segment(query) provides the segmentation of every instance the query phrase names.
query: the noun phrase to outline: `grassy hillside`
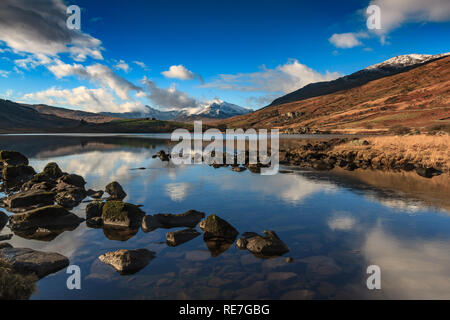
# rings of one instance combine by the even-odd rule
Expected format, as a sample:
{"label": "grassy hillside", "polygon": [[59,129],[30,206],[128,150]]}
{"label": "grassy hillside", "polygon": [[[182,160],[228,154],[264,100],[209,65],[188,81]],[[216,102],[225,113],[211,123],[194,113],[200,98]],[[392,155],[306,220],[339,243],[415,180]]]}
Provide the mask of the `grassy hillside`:
{"label": "grassy hillside", "polygon": [[310,132],[315,130],[324,131],[349,133],[397,130],[402,127],[415,128],[439,127],[444,128],[450,126],[450,56],[413,69],[407,72],[372,81],[362,86],[300,101],[265,108],[250,114],[231,118],[213,123],[230,127],[249,128],[278,128],[283,131],[297,133]]}

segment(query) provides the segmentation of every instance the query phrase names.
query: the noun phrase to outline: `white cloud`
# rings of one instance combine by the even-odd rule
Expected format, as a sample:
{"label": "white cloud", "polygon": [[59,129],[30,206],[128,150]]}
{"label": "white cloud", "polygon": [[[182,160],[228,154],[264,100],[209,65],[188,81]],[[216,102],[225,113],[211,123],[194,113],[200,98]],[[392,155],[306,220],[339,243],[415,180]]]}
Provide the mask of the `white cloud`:
{"label": "white cloud", "polygon": [[356,223],[356,220],[352,217],[347,214],[338,214],[334,216],[328,221],[328,225],[331,230],[336,231],[334,230],[344,231],[348,231],[353,229]]}
{"label": "white cloud", "polygon": [[170,67],[168,71],[165,71],[161,73],[163,75],[168,78],[172,78],[182,80],[191,80],[195,78],[195,74],[182,65],[174,65]]}
{"label": "white cloud", "polygon": [[66,5],[60,0],[43,0],[39,1],[23,0],[2,0],[0,3],[0,40],[5,42],[5,44],[16,52],[23,52],[38,55],[43,55],[54,56],[60,53],[69,52],[76,60],[81,61],[90,56],[96,59],[102,59],[101,49],[101,41],[82,32],[68,29],[66,25]]}
{"label": "white cloud", "polygon": [[124,78],[117,75],[107,66],[100,64],[96,64],[85,67],[80,64],[67,64],[57,59],[56,63],[47,68],[58,78],[74,75],[91,81],[98,84],[105,85],[110,88],[122,99],[130,99],[130,91],[135,91],[139,92],[143,89],[133,84]]}
{"label": "white cloud", "polygon": [[343,33],[339,34],[335,33],[329,38],[329,42],[333,44],[335,46],[339,48],[351,48],[362,45],[362,43],[359,39],[368,36],[364,33],[353,33],[349,32],[351,33]]}
{"label": "white cloud", "polygon": [[234,90],[250,92],[264,92],[268,94],[273,93],[289,93],[299,89],[310,83],[333,80],[341,76],[339,72],[329,72],[321,73],[316,71],[301,63],[297,59],[293,59],[282,65],[280,65],[273,69],[269,69],[264,66],[261,67],[261,71],[252,73],[224,74],[219,75],[219,79],[213,82],[207,83],[202,87],[213,87],[225,90]]}
{"label": "white cloud", "polygon": [[156,83],[144,77],[142,81],[149,93],[148,97],[156,106],[167,109],[173,109],[194,108],[198,107],[198,101],[194,98],[181,91],[178,91],[174,85],[166,89],[158,87]]}
{"label": "white cloud", "polygon": [[127,101],[123,103],[118,103],[114,95],[104,88],[90,89],[82,86],[72,89],[62,89],[50,88],[50,89],[34,93],[30,93],[23,96],[23,99],[27,101],[43,103],[50,105],[54,105],[64,107],[72,107],[86,111],[93,112],[107,111],[112,112],[127,112],[143,110],[145,106],[139,102],[131,101]]}
{"label": "white cloud", "polygon": [[123,60],[119,60],[117,64],[115,66],[116,69],[118,69],[122,70],[127,73],[130,71],[130,68],[128,64]]}
{"label": "white cloud", "polygon": [[134,61],[132,62],[140,67],[145,70],[149,70],[145,63],[141,61]]}

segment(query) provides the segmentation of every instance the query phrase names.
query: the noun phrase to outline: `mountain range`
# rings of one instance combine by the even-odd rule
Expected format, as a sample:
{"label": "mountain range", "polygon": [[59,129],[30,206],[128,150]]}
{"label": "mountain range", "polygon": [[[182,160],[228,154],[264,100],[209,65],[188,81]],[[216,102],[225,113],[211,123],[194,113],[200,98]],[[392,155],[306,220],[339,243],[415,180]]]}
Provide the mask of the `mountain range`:
{"label": "mountain range", "polygon": [[223,119],[252,112],[253,110],[249,109],[217,99],[207,102],[197,108],[187,108],[174,110],[162,111],[145,105],[145,110],[136,112],[118,113],[114,113],[102,112],[101,115],[119,118],[125,118],[129,119],[140,118],[155,118],[161,120],[189,121],[198,120],[219,119]]}

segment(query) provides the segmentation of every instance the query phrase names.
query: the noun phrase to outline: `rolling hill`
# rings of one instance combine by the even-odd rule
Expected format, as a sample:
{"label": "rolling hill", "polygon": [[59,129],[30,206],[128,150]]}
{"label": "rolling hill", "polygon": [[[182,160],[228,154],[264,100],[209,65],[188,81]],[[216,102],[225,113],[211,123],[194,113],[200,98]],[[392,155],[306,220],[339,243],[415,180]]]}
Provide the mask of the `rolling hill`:
{"label": "rolling hill", "polygon": [[[361,85],[345,89],[341,87],[340,82],[330,82],[325,86],[330,93],[321,94],[317,96],[306,98],[301,97],[292,102],[282,103],[285,99],[293,99],[293,94],[288,95],[274,104],[247,115],[234,117],[217,122],[213,124],[236,128],[279,128],[282,132],[297,133],[305,133],[319,131],[339,132],[348,133],[382,131],[386,131],[394,127],[403,126],[413,128],[422,128],[430,126],[450,126],[450,57],[446,55],[417,64],[396,67],[400,71],[392,75],[388,74],[381,78],[369,81]],[[387,68],[385,64],[380,66],[375,65],[364,70]],[[337,83],[337,88],[332,86]],[[389,68],[393,68],[392,63]]]}

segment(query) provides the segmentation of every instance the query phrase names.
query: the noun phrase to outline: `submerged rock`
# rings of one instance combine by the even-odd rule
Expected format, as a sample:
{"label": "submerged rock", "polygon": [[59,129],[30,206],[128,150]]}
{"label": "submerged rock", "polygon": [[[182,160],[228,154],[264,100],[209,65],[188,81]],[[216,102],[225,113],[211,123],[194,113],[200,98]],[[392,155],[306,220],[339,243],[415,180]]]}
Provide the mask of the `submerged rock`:
{"label": "submerged rock", "polygon": [[114,181],[115,182],[112,182],[106,186],[105,190],[110,196],[111,197],[107,200],[123,200],[127,195],[120,184],[118,182]]}
{"label": "submerged rock", "polygon": [[69,265],[69,259],[61,254],[42,252],[31,249],[23,248],[4,248],[0,250],[0,262],[8,266],[17,273],[24,274],[35,274],[38,278],[42,278],[48,275],[63,269]]}
{"label": "submerged rock", "polygon": [[189,241],[195,238],[201,234],[194,229],[184,229],[186,230],[182,230],[171,232],[166,233],[167,244],[170,246],[177,246]]}
{"label": "submerged rock", "polygon": [[54,240],[58,236],[64,232],[68,231],[72,231],[76,229],[79,225],[75,225],[71,226],[61,227],[54,228],[56,227],[42,227],[32,228],[24,230],[14,230],[15,235],[25,239],[49,242]]}
{"label": "submerged rock", "polygon": [[239,232],[231,225],[226,221],[216,215],[212,215],[208,216],[205,220],[201,221],[199,226],[204,233],[206,239],[218,238],[227,239],[235,239]]}
{"label": "submerged rock", "polygon": [[115,226],[113,226],[103,225],[103,232],[104,234],[109,240],[120,241],[124,242],[127,241],[133,237],[138,233],[139,229],[140,228],[113,227]]}
{"label": "submerged rock", "polygon": [[121,201],[114,200],[108,201],[103,205],[102,212],[102,217],[104,225],[118,226],[123,227],[139,227],[142,223],[143,218],[145,214],[140,208],[132,204],[126,203]]}
{"label": "submerged rock", "polygon": [[148,265],[151,260],[155,258],[155,252],[150,251],[146,249],[142,249],[130,250],[121,249],[114,252],[109,252],[99,256],[99,260],[105,263],[111,265],[115,269],[122,274],[131,274],[135,273],[139,271]]}
{"label": "submerged rock", "polygon": [[35,228],[56,228],[75,227],[85,220],[57,205],[53,205],[51,206],[47,206],[11,216],[9,227],[14,231],[22,231]]}
{"label": "submerged rock", "polygon": [[101,217],[93,217],[86,220],[86,225],[91,228],[101,228],[103,225],[103,221]]}
{"label": "submerged rock", "polygon": [[28,159],[24,155],[20,153],[15,151],[11,151],[1,150],[0,153],[0,163],[2,163],[6,166],[10,165],[11,166],[16,166],[21,165],[28,166],[29,162]]}
{"label": "submerged rock", "polygon": [[247,249],[255,255],[257,256],[264,257],[280,256],[290,251],[289,249],[283,241],[278,237],[274,231],[264,231],[265,236],[261,236],[259,235],[251,237],[247,240]]}
{"label": "submerged rock", "polygon": [[142,224],[142,228],[144,232],[152,231],[158,228],[171,228],[182,227],[193,228],[205,217],[205,213],[194,210],[190,210],[182,214],[164,214],[148,215],[144,217]]}
{"label": "submerged rock", "polygon": [[236,166],[234,167],[232,167],[232,171],[238,172],[242,172],[246,170],[247,169],[246,167]]}

